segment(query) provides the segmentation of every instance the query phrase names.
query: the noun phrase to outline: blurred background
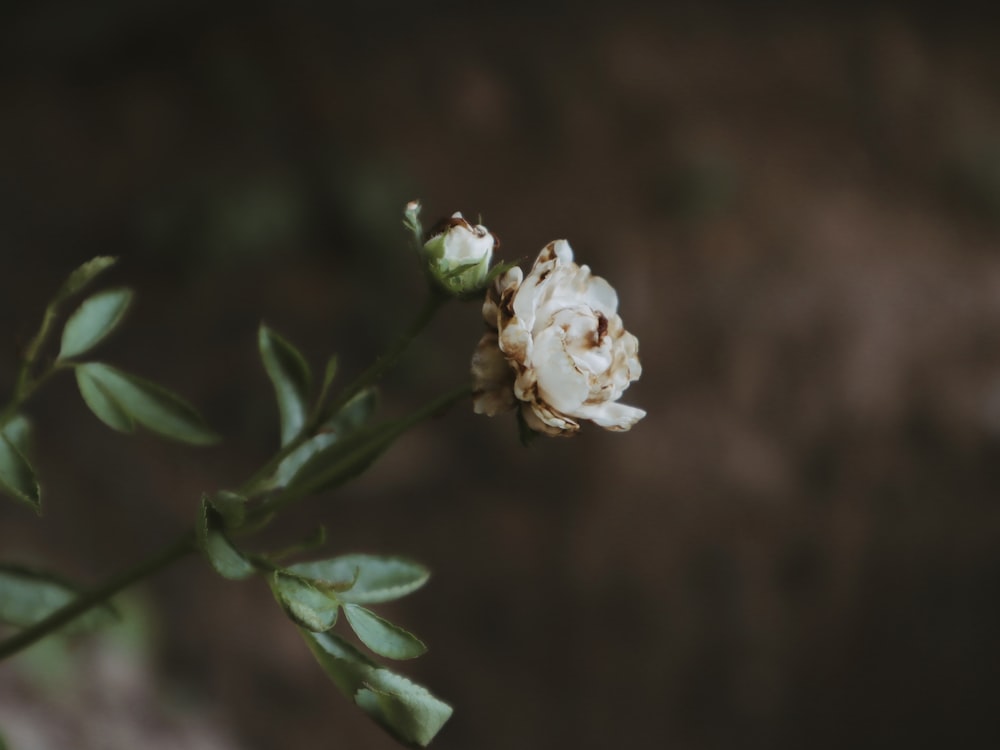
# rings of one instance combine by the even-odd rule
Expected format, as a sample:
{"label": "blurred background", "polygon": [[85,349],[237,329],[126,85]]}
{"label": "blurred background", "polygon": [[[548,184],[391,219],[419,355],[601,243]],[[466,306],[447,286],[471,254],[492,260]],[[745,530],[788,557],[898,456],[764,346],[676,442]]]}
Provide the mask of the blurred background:
{"label": "blurred background", "polygon": [[[1000,608],[1000,17],[968,2],[927,10],[911,4],[578,3],[516,0],[493,12],[454,2],[196,2],[192,0],[8,1],[0,13],[0,388],[10,392],[20,349],[35,331],[46,301],[73,267],[98,253],[123,256],[106,283],[133,285],[139,294],[129,320],[99,356],[185,393],[227,439],[219,448],[197,449],[111,433],[82,406],[70,377],[55,380],[31,404],[46,516],[0,501],[2,559],[42,564],[90,583],[141,557],[191,523],[201,490],[235,486],[276,448],[276,415],[254,338],[261,319],[298,344],[317,366],[338,351],[345,378],[362,370],[417,310],[423,289],[400,223],[405,201],[421,198],[428,221],[459,209],[497,232],[505,258],[531,260],[548,240],[569,238],[579,259],[618,288],[624,324],[640,338],[644,374],[623,399],[649,411],[634,431],[518,444],[514,420],[480,418],[461,408],[408,434],[364,479],[295,513],[272,532],[285,543],[327,524],[331,550],[408,554],[434,569],[430,585],[387,611],[430,644],[429,655],[400,667],[457,708],[435,745],[438,749],[988,747],[997,741]],[[123,597],[127,621],[103,637],[44,645],[0,667],[0,729],[13,750],[153,748],[391,748],[397,746],[329,684],[261,582],[227,583],[191,558]],[[464,379],[482,325],[477,304],[449,308],[385,384],[382,415],[399,415]]]}

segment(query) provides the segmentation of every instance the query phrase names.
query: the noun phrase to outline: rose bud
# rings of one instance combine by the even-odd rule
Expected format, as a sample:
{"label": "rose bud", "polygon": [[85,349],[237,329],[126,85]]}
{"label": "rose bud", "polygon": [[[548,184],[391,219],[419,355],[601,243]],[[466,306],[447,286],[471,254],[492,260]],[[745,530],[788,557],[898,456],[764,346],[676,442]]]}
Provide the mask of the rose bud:
{"label": "rose bud", "polygon": [[459,211],[451,217],[440,221],[431,231],[423,247],[432,277],[450,293],[460,296],[480,291],[486,282],[494,250],[499,246],[499,240],[482,225],[471,225]]}

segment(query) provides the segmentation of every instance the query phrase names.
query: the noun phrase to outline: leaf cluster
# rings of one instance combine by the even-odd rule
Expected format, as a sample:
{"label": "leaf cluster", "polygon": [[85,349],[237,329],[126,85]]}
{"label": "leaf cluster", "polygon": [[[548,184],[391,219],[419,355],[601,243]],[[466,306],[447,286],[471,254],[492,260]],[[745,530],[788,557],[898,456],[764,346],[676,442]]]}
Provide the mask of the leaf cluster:
{"label": "leaf cluster", "polygon": [[306,637],[312,651],[335,685],[384,728],[407,745],[425,746],[451,715],[451,708],[420,686],[375,662],[331,630],[343,620],[360,643],[378,657],[401,661],[421,656],[428,648],[417,636],[373,611],[371,605],[392,601],[416,591],[429,579],[429,571],[418,563],[399,557],[353,554],[289,564],[281,562],[290,554],[322,544],[324,535],[277,553],[255,554],[243,549],[240,539],[268,522],[275,512],[297,498],[336,487],[364,470],[398,435],[414,422],[414,418],[370,424],[377,404],[376,391],[371,387],[351,388],[330,400],[330,390],[336,374],[336,358],[329,359],[317,389],[307,360],[291,342],[264,324],[258,331],[259,356],[273,388],[278,413],[280,449],[274,461],[238,490],[203,495],[196,527],[198,545],[216,572],[227,579],[242,580],[257,574],[264,575],[276,601]]}
{"label": "leaf cluster", "polygon": [[57,372],[72,369],[83,401],[95,416],[115,431],[133,433],[137,425],[166,438],[194,445],[209,445],[219,438],[206,424],[195,408],[179,396],[164,387],[101,362],[89,360],[86,356],[117,329],[125,318],[134,298],[133,290],[124,287],[105,290],[87,296],[63,322],[57,353],[50,361],[41,361],[41,356],[60,317],[62,306],[85,289],[118,260],[114,257],[100,256],[85,263],[70,274],[46,307],[39,330],[24,350],[13,397],[0,414],[0,492],[27,504],[40,514],[42,497],[39,481],[30,459],[31,423],[21,407],[40,385]]}

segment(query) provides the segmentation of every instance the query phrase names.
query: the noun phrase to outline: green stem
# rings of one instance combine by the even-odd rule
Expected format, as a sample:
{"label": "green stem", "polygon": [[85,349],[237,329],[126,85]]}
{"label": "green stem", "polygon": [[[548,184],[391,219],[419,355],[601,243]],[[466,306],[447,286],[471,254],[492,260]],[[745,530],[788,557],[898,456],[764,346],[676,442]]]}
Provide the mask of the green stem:
{"label": "green stem", "polygon": [[293,481],[285,490],[257,509],[256,514],[273,514],[295,501],[314,493],[336,487],[360,473],[401,435],[424,420],[440,413],[458,401],[471,395],[471,387],[466,385],[447,393],[401,419],[380,425],[346,451],[340,459],[333,462],[322,470],[300,482]]}
{"label": "green stem", "polygon": [[62,627],[92,608],[105,602],[130,585],[167,567],[196,549],[192,533],[186,533],[143,562],[118,574],[99,586],[81,595],[69,603],[33,625],[0,643],[0,661],[28,647]]}
{"label": "green stem", "polygon": [[450,297],[441,290],[432,287],[428,297],[419,313],[411,324],[383,355],[379,356],[371,365],[344,388],[338,397],[325,412],[329,414],[335,414],[356,395],[363,389],[378,382],[381,378],[398,360],[402,354]]}

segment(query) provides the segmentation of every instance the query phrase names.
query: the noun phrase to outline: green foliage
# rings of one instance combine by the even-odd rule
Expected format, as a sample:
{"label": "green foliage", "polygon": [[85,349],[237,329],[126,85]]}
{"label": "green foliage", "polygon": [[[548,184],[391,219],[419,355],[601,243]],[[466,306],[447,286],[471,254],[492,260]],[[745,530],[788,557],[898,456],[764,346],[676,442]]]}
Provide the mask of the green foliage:
{"label": "green foliage", "polygon": [[322,632],[330,629],[336,624],[339,608],[339,601],[332,590],[304,577],[290,574],[286,571],[276,571],[271,577],[270,584],[275,597],[289,616],[295,623],[309,631]]}
{"label": "green foliage", "polygon": [[324,560],[300,563],[290,566],[289,570],[301,576],[333,585],[338,583],[343,589],[339,594],[341,601],[359,604],[381,603],[401,598],[417,590],[427,582],[431,572],[424,566],[402,557],[361,554],[348,554]]}
{"label": "green foliage", "polygon": [[86,299],[67,321],[64,327],[58,359],[65,360],[87,352],[113,331],[124,318],[133,297],[131,289],[123,288],[98,293]]}
{"label": "green foliage", "polygon": [[425,653],[428,649],[423,642],[411,633],[377,615],[373,612],[357,604],[345,603],[343,607],[345,616],[358,638],[375,653],[390,659],[398,660],[415,658]]}
{"label": "green foliage", "polygon": [[[196,539],[199,547],[203,552],[216,572],[227,579],[240,580],[250,577],[255,571],[253,564],[238,550],[234,547],[225,532],[225,518],[208,496],[202,498],[196,529]],[[231,505],[233,493],[227,493],[224,507],[229,507],[232,513]]]}
{"label": "green foliage", "polygon": [[[19,627],[27,627],[42,620],[53,612],[72,601],[78,594],[78,588],[59,578],[46,572],[30,570],[14,566],[0,565],[0,622]],[[67,631],[79,631],[101,626],[116,618],[116,613],[110,605],[106,604],[91,610],[67,627]]]}
{"label": "green foliage", "polygon": [[426,747],[451,716],[453,708],[434,696],[425,688],[373,662],[337,636],[330,633],[302,632],[314,656],[337,687],[371,717],[399,741],[409,746]]}
{"label": "green foliage", "polygon": [[219,516],[225,529],[235,529],[243,526],[246,519],[246,508],[247,498],[238,493],[226,490],[222,490],[210,496],[206,494],[203,498]]}
{"label": "green foliage", "polygon": [[217,442],[218,436],[208,428],[194,407],[170,391],[158,385],[102,363],[90,362],[74,366],[81,397],[96,416],[111,428],[122,432],[131,433],[138,424],[164,437],[195,445],[205,445]]}
{"label": "green foliage", "polygon": [[40,514],[41,508],[41,494],[39,484],[34,471],[26,457],[29,428],[27,420],[22,416],[18,415],[4,426],[0,433],[0,492],[26,503]]}
{"label": "green foliage", "polygon": [[258,336],[259,350],[264,367],[274,387],[279,410],[281,429],[281,445],[287,445],[300,433],[306,421],[308,412],[308,401],[311,384],[311,372],[308,364],[302,355],[292,344],[268,327],[261,325]]}
{"label": "green foliage", "polygon": [[315,456],[355,433],[367,422],[374,410],[377,402],[376,391],[372,389],[364,389],[340,409],[337,414],[322,425],[314,436],[304,441],[283,459],[274,473],[261,489],[279,489],[288,486],[306,463]]}

